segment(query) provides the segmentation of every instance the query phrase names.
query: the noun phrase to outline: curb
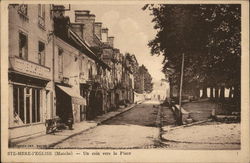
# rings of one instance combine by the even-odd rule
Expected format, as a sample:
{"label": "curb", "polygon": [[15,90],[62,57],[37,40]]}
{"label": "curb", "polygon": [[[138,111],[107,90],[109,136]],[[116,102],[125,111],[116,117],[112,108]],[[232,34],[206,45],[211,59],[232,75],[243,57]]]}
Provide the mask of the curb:
{"label": "curb", "polygon": [[170,128],[166,130],[163,130],[163,132],[168,132],[172,130],[178,129],[186,127],[190,127],[196,125],[208,122],[211,122],[212,120],[213,119],[209,119],[207,120],[194,122],[189,124],[179,126]]}
{"label": "curb", "polygon": [[161,105],[158,109],[156,121],[155,122],[156,126],[161,128],[162,126],[162,109]]}

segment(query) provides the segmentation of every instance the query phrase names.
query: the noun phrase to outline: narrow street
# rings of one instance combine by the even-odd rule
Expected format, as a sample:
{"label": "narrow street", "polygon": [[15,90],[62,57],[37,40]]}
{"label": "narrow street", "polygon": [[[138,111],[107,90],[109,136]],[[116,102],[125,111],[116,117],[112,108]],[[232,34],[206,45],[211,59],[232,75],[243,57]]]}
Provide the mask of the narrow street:
{"label": "narrow street", "polygon": [[159,119],[160,113],[160,107],[156,107],[159,105],[159,102],[153,101],[147,101],[143,103],[138,105],[137,105],[132,109],[111,119],[107,121],[103,124],[80,134],[69,139],[57,145],[53,148],[114,148],[112,149],[121,148],[155,148],[159,146],[160,129],[157,125],[157,119]]}
{"label": "narrow street", "polygon": [[[47,162],[62,161],[67,157],[70,162],[84,161],[93,162],[109,160],[115,162],[181,162],[185,161],[234,162],[247,158],[245,153],[250,153],[247,145],[249,141],[249,101],[249,85],[248,67],[249,63],[248,44],[249,40],[246,36],[248,32],[249,4],[247,0],[237,0],[237,3],[209,3],[198,3],[192,0],[188,4],[184,2],[173,2],[149,3],[145,1],[116,3],[108,0],[104,3],[100,1],[72,3],[66,1],[62,3],[29,3],[25,0],[20,3],[13,3],[6,0],[2,6],[4,12],[2,22],[3,28],[3,83],[3,93],[1,105],[3,117],[3,143],[1,162],[25,162],[26,160]],[[196,157],[183,150],[197,150]],[[203,150],[213,150],[212,156]],[[98,152],[103,150],[112,152]],[[88,150],[95,152],[89,154]],[[229,150],[228,154],[223,150]],[[115,152],[119,151],[120,155]]]}

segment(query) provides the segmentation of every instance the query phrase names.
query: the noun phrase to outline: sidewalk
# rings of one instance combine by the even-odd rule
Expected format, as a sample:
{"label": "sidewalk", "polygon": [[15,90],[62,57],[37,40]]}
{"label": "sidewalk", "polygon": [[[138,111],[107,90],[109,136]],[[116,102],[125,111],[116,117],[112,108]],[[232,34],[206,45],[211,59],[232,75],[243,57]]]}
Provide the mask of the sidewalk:
{"label": "sidewalk", "polygon": [[136,104],[133,104],[125,108],[121,108],[115,111],[109,112],[103,115],[96,117],[94,120],[90,121],[86,121],[78,123],[75,123],[73,127],[75,129],[73,130],[64,130],[57,132],[54,134],[48,134],[39,136],[22,141],[18,143],[15,143],[15,145],[13,145],[13,148],[29,148],[33,149],[40,148],[49,148],[64,141],[65,140],[70,138],[76,135],[80,134],[85,131],[93,128],[112,118],[129,110],[133,108]]}
{"label": "sidewalk", "polygon": [[174,149],[221,149],[240,149],[241,144],[241,140],[240,123],[232,123],[226,124],[228,123],[212,122],[205,122],[203,123],[177,127],[169,128],[170,127],[163,128],[163,131],[162,138],[165,144],[170,145],[167,147]]}
{"label": "sidewalk", "polygon": [[190,117],[193,121],[192,123],[180,126],[171,126],[167,125],[162,127],[162,133],[161,137],[164,143],[168,145],[168,148],[175,149],[240,149],[240,136],[241,138],[240,129],[240,123],[225,123],[213,121],[212,122],[211,115],[213,108],[217,114],[223,114],[225,111],[218,106],[218,104],[208,101],[197,101],[195,102],[187,103],[182,106],[188,112]]}

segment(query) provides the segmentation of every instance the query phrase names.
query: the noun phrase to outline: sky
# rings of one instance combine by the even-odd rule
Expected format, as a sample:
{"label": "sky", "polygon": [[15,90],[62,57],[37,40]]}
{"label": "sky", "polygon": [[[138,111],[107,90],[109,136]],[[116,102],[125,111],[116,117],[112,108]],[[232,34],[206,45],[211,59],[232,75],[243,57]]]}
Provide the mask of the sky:
{"label": "sky", "polygon": [[151,21],[153,17],[150,15],[149,11],[144,11],[141,9],[143,5],[108,5],[104,4],[100,5],[87,5],[71,5],[71,10],[65,13],[70,17],[71,22],[75,21],[74,14],[74,10],[90,10],[90,13],[95,14],[96,17],[95,22],[103,22],[103,27],[107,27],[109,30],[108,36],[115,36],[114,47],[119,49],[123,53],[128,52],[135,55],[140,65],[144,64],[153,78],[153,81],[157,81],[165,77],[161,71],[162,67],[163,56],[152,56],[150,52],[150,48],[147,46],[148,42],[154,38],[156,34],[156,30],[152,28],[154,25]]}

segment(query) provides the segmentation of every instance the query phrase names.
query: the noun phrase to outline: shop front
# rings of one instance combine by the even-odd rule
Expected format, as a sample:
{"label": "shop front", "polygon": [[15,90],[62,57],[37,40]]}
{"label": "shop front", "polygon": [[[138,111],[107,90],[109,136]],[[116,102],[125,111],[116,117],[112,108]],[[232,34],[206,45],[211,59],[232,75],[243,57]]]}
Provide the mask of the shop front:
{"label": "shop front", "polygon": [[101,89],[99,84],[97,83],[92,83],[92,84],[89,96],[89,104],[87,112],[88,114],[88,120],[92,120],[96,117],[102,114],[103,114],[103,107],[104,103],[103,98],[104,100],[103,95],[104,97],[103,92],[103,90]]}
{"label": "shop front", "polygon": [[[53,92],[51,88],[50,69],[46,67],[34,64],[34,63],[16,58],[12,58],[10,64],[11,62],[11,67],[8,74],[9,82],[8,86],[9,88],[9,138],[10,142],[14,142],[26,138],[46,133],[45,121],[47,117],[51,116],[52,111],[53,107]],[[31,71],[35,69],[37,71]],[[25,66],[22,65],[25,64]]]}
{"label": "shop front", "polygon": [[56,114],[60,119],[61,122],[67,125],[72,125],[73,123],[77,123],[83,120],[86,115],[86,111],[84,111],[84,108],[86,108],[86,99],[81,96],[74,88],[66,86],[58,85],[57,85],[55,89],[56,91]]}

